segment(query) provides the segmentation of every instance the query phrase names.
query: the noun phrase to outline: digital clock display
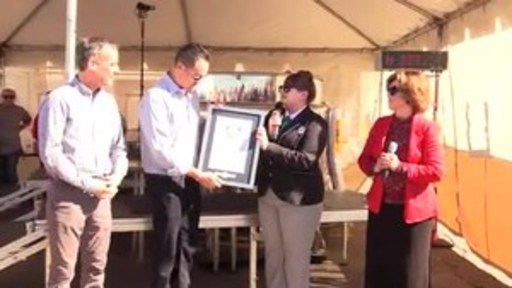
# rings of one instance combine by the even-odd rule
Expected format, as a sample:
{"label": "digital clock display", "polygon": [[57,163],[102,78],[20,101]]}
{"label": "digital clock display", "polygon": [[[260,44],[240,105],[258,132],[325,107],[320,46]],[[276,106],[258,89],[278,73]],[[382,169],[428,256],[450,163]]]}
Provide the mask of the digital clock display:
{"label": "digital clock display", "polygon": [[448,53],[445,51],[383,51],[381,57],[381,69],[409,69],[432,70],[444,70],[447,68],[448,60]]}

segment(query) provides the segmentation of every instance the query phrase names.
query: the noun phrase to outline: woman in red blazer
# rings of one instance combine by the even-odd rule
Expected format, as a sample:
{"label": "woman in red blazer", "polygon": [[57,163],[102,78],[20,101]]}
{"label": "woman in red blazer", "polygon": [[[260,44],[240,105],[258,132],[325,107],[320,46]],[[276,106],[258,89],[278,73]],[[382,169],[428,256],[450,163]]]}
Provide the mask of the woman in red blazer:
{"label": "woman in red blazer", "polygon": [[417,71],[394,72],[387,80],[389,108],[393,111],[392,115],[379,118],[373,125],[362,153],[358,160],[359,167],[367,176],[373,176],[373,182],[367,196],[369,211],[367,233],[365,281],[365,288],[430,288],[430,245],[435,226],[437,211],[436,197],[433,183],[440,180],[443,173],[442,148],[440,144],[437,125],[424,117],[423,113],[429,104],[429,84],[425,75]]}

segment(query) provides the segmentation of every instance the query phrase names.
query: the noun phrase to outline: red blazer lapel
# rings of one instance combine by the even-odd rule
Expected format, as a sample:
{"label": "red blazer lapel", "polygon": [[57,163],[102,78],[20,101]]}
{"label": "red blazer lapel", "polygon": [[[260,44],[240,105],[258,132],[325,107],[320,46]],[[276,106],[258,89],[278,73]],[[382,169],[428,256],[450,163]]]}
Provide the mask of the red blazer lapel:
{"label": "red blazer lapel", "polygon": [[392,119],[393,118],[389,116],[387,117],[381,118],[381,120],[378,127],[375,132],[378,135],[375,135],[376,139],[380,140],[374,142],[379,146],[375,147],[375,149],[376,157],[380,156],[382,152],[387,150],[386,146],[385,148],[385,143],[387,139],[387,135],[391,124]]}
{"label": "red blazer lapel", "polygon": [[422,140],[423,136],[422,128],[424,125],[424,120],[423,116],[419,114],[414,114],[411,125],[411,131],[409,141],[408,153],[407,158],[408,156],[407,162],[412,163],[417,163],[421,160],[422,154],[420,150],[419,150],[421,146],[419,145]]}

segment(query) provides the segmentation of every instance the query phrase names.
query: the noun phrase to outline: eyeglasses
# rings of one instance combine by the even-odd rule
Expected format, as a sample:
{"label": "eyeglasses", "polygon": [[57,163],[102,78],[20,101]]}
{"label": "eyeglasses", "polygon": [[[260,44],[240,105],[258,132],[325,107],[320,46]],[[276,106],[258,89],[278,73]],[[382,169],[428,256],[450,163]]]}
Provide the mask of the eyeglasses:
{"label": "eyeglasses", "polygon": [[390,96],[394,96],[396,94],[401,91],[399,87],[397,86],[389,86],[391,87],[387,87],[387,91]]}
{"label": "eyeglasses", "polygon": [[282,85],[281,84],[278,88],[281,93],[288,93],[292,88],[293,87],[289,87]]}
{"label": "eyeglasses", "polygon": [[193,80],[197,82],[198,81],[202,79],[203,77],[204,76],[193,72],[188,69],[186,69],[187,73]]}
{"label": "eyeglasses", "polygon": [[2,95],[3,98],[6,99],[10,100],[15,99],[15,95],[9,95],[11,94],[7,95]]}
{"label": "eyeglasses", "polygon": [[190,78],[196,82],[197,82],[203,78],[204,76],[195,71],[194,72],[194,68],[189,68],[184,65],[185,64],[180,63],[182,68]]}

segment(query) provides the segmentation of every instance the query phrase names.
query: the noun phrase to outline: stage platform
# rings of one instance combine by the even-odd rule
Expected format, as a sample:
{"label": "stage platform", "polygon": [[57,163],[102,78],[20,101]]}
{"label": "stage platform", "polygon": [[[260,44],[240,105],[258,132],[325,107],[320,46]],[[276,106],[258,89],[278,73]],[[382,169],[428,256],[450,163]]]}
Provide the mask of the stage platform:
{"label": "stage platform", "polygon": [[[259,237],[258,232],[257,197],[255,193],[220,193],[203,195],[203,207],[199,225],[201,229],[214,229],[214,263],[214,270],[218,263],[218,229],[227,228],[231,229],[232,265],[236,265],[236,228],[246,227],[250,229],[249,270],[249,287],[256,287],[257,246]],[[320,223],[342,223],[344,232],[343,242],[339,244],[343,252],[343,257],[346,261],[348,244],[347,227],[348,222],[367,221],[367,211],[365,207],[363,195],[351,192],[326,193],[325,204]],[[152,223],[149,214],[149,202],[144,195],[117,195],[113,202],[113,232],[140,232],[152,230]],[[39,231],[45,227],[45,219],[37,219],[35,223],[35,229]],[[139,234],[139,243],[142,243],[143,235]]]}
{"label": "stage platform", "polygon": [[[252,192],[244,192],[224,191],[215,193],[203,193],[202,204],[202,212],[199,225],[201,229],[211,230],[213,234],[212,255],[214,270],[218,269],[219,255],[219,229],[230,229],[231,237],[231,259],[232,269],[236,269],[237,255],[237,228],[249,228],[249,287],[256,288],[256,270],[259,235],[258,230],[257,203],[257,195]],[[44,173],[35,172],[22,189],[30,188],[38,200],[36,211],[38,216],[29,221],[14,223],[0,223],[4,228],[12,231],[16,230],[16,239],[8,239],[0,243],[0,269],[6,267],[42,250],[47,248],[47,240],[45,236],[44,204],[41,200],[47,181]],[[133,189],[126,189],[117,195],[112,201],[113,217],[113,232],[134,232],[134,238],[139,247],[138,252],[142,253],[142,249],[144,237],[143,233],[152,229],[149,200],[147,196],[143,194],[140,183],[142,177],[135,177]],[[367,210],[365,206],[364,195],[352,192],[327,192],[324,203],[324,209],[321,219],[321,223],[341,223],[344,237],[340,245],[343,261],[347,260],[348,235],[348,223],[367,220]]]}

